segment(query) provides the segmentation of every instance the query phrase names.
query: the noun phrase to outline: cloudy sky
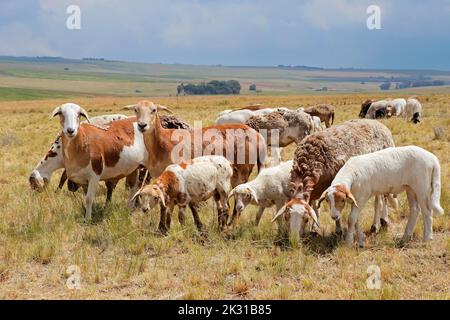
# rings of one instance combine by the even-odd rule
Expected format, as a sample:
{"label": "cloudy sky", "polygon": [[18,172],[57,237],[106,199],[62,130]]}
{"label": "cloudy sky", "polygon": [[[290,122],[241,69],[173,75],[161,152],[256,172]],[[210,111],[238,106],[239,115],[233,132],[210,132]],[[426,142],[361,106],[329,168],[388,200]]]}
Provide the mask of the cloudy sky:
{"label": "cloudy sky", "polygon": [[[229,0],[0,0],[0,55],[36,56],[41,55],[61,56],[73,58],[94,57],[132,61],[195,64],[252,65],[271,65],[284,64],[332,67],[344,67],[445,69],[450,71],[450,0]],[[366,25],[367,15],[366,8],[374,3],[381,8],[381,30],[369,30]],[[81,30],[69,30],[66,26],[67,15],[66,10],[73,3],[81,8]]]}

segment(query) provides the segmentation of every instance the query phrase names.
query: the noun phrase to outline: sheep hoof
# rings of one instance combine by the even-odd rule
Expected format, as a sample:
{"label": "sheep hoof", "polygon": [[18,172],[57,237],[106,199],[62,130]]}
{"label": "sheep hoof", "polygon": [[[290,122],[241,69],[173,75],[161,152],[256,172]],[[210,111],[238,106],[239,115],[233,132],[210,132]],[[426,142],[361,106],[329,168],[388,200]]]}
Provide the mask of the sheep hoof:
{"label": "sheep hoof", "polygon": [[370,235],[375,234],[379,233],[378,232],[378,228],[375,224],[371,226],[369,233]]}
{"label": "sheep hoof", "polygon": [[381,219],[380,218],[381,227],[383,230],[387,230],[388,228],[389,222],[387,220]]}

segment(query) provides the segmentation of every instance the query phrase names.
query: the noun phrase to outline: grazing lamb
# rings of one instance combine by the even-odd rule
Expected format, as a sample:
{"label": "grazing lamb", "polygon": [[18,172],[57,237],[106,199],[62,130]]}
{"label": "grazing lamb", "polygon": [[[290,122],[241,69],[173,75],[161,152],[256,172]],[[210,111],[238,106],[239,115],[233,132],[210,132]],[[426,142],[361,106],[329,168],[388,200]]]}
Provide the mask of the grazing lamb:
{"label": "grazing lamb", "polygon": [[385,117],[387,113],[386,111],[388,106],[390,102],[390,100],[379,100],[381,101],[372,102],[369,107],[365,116],[366,119],[376,119],[377,117],[377,111],[378,113],[378,117]]}
{"label": "grazing lamb", "polygon": [[364,247],[364,235],[359,226],[359,215],[361,210],[372,195],[381,195],[391,193],[397,194],[406,190],[410,211],[408,223],[402,241],[408,241],[412,235],[420,209],[423,215],[424,225],[424,238],[426,242],[433,239],[432,223],[432,210],[437,214],[441,215],[445,212],[440,205],[440,193],[441,189],[440,176],[440,166],[439,161],[435,155],[421,148],[413,146],[389,148],[372,153],[358,156],[351,158],[340,170],[329,187],[320,198],[329,201],[331,216],[334,220],[339,220],[346,202],[350,202],[352,207],[348,220],[348,230],[346,236],[346,244],[350,246],[353,242],[355,228],[359,246]]}
{"label": "grazing lamb", "polygon": [[[293,235],[296,239],[303,232],[304,220],[299,218],[311,216],[313,209],[309,204],[314,200],[319,199],[323,192],[331,183],[336,174],[349,158],[354,156],[368,153],[395,146],[392,135],[387,127],[378,121],[362,119],[348,121],[321,132],[315,133],[305,138],[298,146],[295,153],[293,167],[291,172],[290,185],[292,200],[279,211],[276,217],[284,214],[291,231],[296,230]],[[337,232],[341,231],[340,221],[336,221]]]}
{"label": "grazing lamb", "polygon": [[163,213],[162,217],[160,221],[159,230],[165,232],[170,229],[171,217],[175,204],[179,206],[179,217],[180,223],[184,224],[184,212],[186,207],[189,206],[192,212],[195,223],[199,231],[203,231],[203,225],[198,215],[197,208],[199,203],[214,197],[218,210],[218,225],[221,230],[225,227],[228,217],[228,211],[229,207],[227,197],[231,189],[231,178],[233,174],[233,170],[229,161],[224,157],[211,155],[213,156],[204,156],[195,158],[185,163],[169,165],[163,173],[152,183],[145,186],[134,195],[133,199],[139,197],[142,210],[146,212],[155,206],[159,204]]}
{"label": "grazing lamb", "polygon": [[55,108],[51,117],[59,116],[62,129],[61,135],[64,164],[68,179],[80,185],[88,185],[85,201],[86,213],[86,219],[90,221],[92,214],[92,207],[99,181],[103,181],[122,178],[131,174],[142,164],[147,162],[148,154],[144,142],[143,135],[137,126],[136,119],[130,118],[111,122],[106,130],[89,124],[80,124],[79,118],[82,116],[89,119],[86,111],[78,105],[71,103],[67,103]]}
{"label": "grazing lamb", "polygon": [[405,112],[406,106],[407,103],[405,99],[401,98],[397,98],[399,99],[394,99],[389,101],[387,107],[388,117],[391,116],[395,116],[400,117],[398,116],[403,116]]}
{"label": "grazing lamb", "polygon": [[[267,133],[266,141],[268,146],[272,146],[276,148],[285,147],[294,142],[297,144],[306,136],[314,131],[314,124],[311,116],[302,111],[277,111],[264,115],[256,115],[249,118],[245,123],[245,124],[261,133]],[[272,135],[272,130],[276,130],[277,137],[273,138]],[[275,160],[279,163],[281,159],[279,158]]]}
{"label": "grazing lamb", "polygon": [[312,106],[304,109],[304,112],[310,114],[308,115],[319,117],[321,121],[325,123],[327,129],[328,128],[334,123],[334,116],[335,110],[334,106],[325,104],[320,104],[322,105]]}
{"label": "grazing lamb", "polygon": [[267,168],[261,171],[255,179],[247,183],[236,186],[229,194],[229,198],[234,197],[236,205],[236,210],[233,214],[229,223],[231,225],[235,220],[239,218],[243,210],[250,204],[259,206],[255,222],[258,225],[265,209],[275,205],[278,212],[285,202],[289,200],[289,191],[290,173],[292,168],[293,160],[284,162],[275,167]]}
{"label": "grazing lamb", "polygon": [[415,98],[409,98],[406,103],[405,112],[405,117],[411,121],[415,124],[416,124],[420,122],[420,118],[422,115],[422,106],[420,102]]}
{"label": "grazing lamb", "polygon": [[279,110],[286,111],[290,110],[286,108],[272,108],[256,109],[251,109],[245,108],[247,109],[233,110],[228,110],[221,112],[215,122],[216,125],[230,124],[234,124],[238,123],[243,124],[252,116],[259,115],[265,115]]}

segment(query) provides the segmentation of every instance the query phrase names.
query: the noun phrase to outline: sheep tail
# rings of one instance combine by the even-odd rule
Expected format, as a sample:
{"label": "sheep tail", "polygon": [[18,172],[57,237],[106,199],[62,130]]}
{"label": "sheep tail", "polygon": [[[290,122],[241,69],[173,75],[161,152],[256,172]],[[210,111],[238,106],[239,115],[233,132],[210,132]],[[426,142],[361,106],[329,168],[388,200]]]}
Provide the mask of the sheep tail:
{"label": "sheep tail", "polygon": [[445,214],[443,209],[440,205],[441,183],[440,178],[440,166],[437,160],[436,159],[436,163],[433,168],[431,185],[432,189],[431,198],[431,205],[430,207],[436,215],[441,215]]}

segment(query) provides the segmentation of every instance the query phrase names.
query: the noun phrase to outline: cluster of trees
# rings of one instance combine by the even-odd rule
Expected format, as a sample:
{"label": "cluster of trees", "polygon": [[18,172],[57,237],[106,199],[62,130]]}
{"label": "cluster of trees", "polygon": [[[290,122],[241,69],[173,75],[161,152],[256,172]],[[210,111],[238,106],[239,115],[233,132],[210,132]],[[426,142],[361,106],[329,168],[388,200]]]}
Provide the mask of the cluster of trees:
{"label": "cluster of trees", "polygon": [[418,87],[437,86],[441,86],[445,85],[445,82],[442,80],[436,80],[428,81],[424,80],[420,80],[418,81],[407,81],[399,83],[396,84],[396,89],[401,89]]}
{"label": "cluster of trees", "polygon": [[222,95],[233,94],[240,94],[241,86],[239,82],[235,80],[220,81],[216,80],[211,81],[206,83],[205,82],[198,84],[180,84],[177,88],[177,94],[196,95],[205,95],[212,94],[210,95],[218,94]]}
{"label": "cluster of trees", "polygon": [[[441,80],[416,80],[414,81],[407,81],[397,82],[395,85],[395,89],[400,89],[413,88],[420,87],[437,86],[441,86],[445,85],[445,81]],[[381,90],[388,90],[392,87],[392,83],[390,82],[384,82],[379,86]]]}

